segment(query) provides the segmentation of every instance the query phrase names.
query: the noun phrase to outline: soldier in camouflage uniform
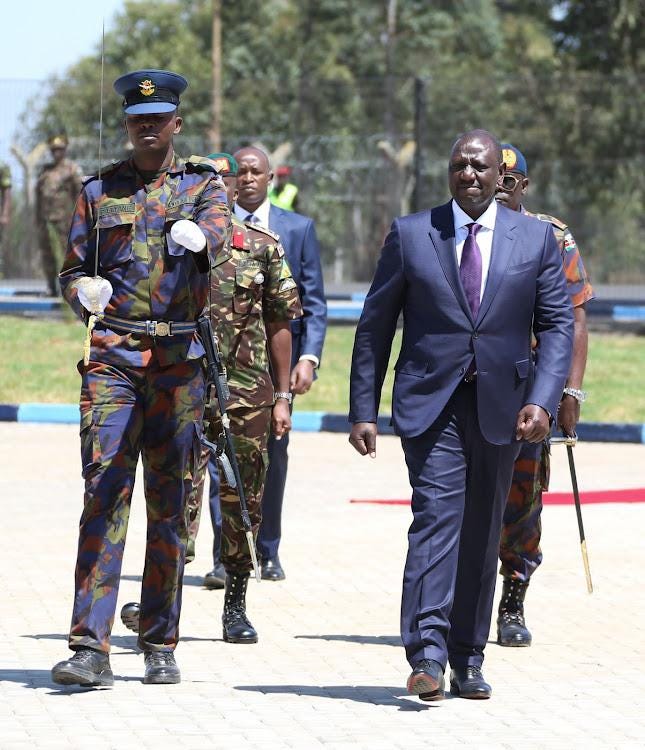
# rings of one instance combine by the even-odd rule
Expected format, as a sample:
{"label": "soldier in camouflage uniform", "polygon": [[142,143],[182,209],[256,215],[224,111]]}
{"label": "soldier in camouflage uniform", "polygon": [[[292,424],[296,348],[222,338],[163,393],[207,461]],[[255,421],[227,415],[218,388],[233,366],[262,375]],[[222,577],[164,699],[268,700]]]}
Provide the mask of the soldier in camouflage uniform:
{"label": "soldier in camouflage uniform", "polygon": [[58,274],[66,250],[72,212],[82,184],[82,176],[79,166],[66,157],[68,142],[66,135],[56,135],[49,139],[48,143],[53,161],[45,165],[40,173],[36,185],[36,214],[39,244],[43,267],[50,295],[55,296],[59,295]]}
{"label": "soldier in camouflage uniform", "polygon": [[[291,336],[289,322],[302,315],[299,295],[278,236],[267,229],[244,223],[233,216],[227,243],[212,269],[210,296],[211,317],[227,371],[230,399],[226,408],[255,539],[261,519],[261,500],[268,460],[267,444],[270,427],[279,440],[291,428],[289,383],[291,364]],[[221,560],[226,573],[223,620],[223,640],[233,643],[257,643],[257,633],[246,615],[246,590],[252,563],[241,518],[238,493],[226,483],[223,473],[219,487],[219,504],[221,508]],[[205,475],[211,452],[202,452],[200,471],[188,504],[190,541],[187,561],[194,553],[194,542],[198,531]],[[236,199],[237,162],[230,154],[211,154],[225,180],[230,206]],[[221,425],[216,405],[207,408],[205,431],[212,442],[217,443]],[[129,603],[122,608],[121,618],[128,627],[135,629],[138,617],[138,603]],[[211,505],[211,514],[215,525],[219,509]],[[211,474],[211,481],[218,481],[218,477]]]}
{"label": "soldier in camouflage uniform", "polygon": [[[548,490],[549,468],[549,445],[523,443],[514,467],[513,479],[504,516],[500,546],[501,574],[503,578],[503,591],[500,601],[497,624],[499,644],[505,646],[530,646],[532,638],[525,622],[523,604],[530,578],[543,559],[539,544],[541,535],[542,493]],[[527,193],[529,182],[526,160],[520,151],[510,144],[501,144],[506,171],[497,193],[497,201],[508,207],[551,224],[560,249],[568,290],[574,310],[574,339],[572,363],[557,416],[557,427],[567,434],[574,435],[580,412],[580,404],[585,398],[585,393],[581,390],[586,363],[588,338],[585,307],[587,301],[593,298],[593,291],[574,237],[566,224],[547,214],[531,214],[521,204],[522,197]]]}
{"label": "soldier in camouflage uniform", "polygon": [[[114,618],[130,504],[138,459],[142,455],[147,517],[147,541],[141,593],[141,616],[138,644],[145,656],[145,683],[178,683],[181,677],[173,653],[177,644],[187,532],[186,502],[195,481],[201,449],[203,403],[205,398],[204,351],[194,323],[208,305],[208,270],[222,248],[230,220],[225,188],[212,161],[197,156],[185,161],[173,152],[173,136],[182,129],[176,106],[188,81],[173,72],[150,70],[123,75],[113,86],[124,98],[126,130],[133,145],[133,156],[87,181],[77,201],[60,280],[65,299],[80,317],[87,319],[84,281],[98,273],[109,295],[105,312],[91,335],[88,364],[81,363],[81,454],[85,493],[80,525],[73,611],[69,644],[75,656],[54,666],[51,677],[59,684],[112,685],[113,677],[109,661],[110,635]],[[97,226],[99,231],[98,260],[95,256]]]}
{"label": "soldier in camouflage uniform", "polygon": [[2,246],[2,242],[5,229],[9,224],[11,213],[11,188],[12,186],[10,168],[4,163],[0,161],[0,247]]}

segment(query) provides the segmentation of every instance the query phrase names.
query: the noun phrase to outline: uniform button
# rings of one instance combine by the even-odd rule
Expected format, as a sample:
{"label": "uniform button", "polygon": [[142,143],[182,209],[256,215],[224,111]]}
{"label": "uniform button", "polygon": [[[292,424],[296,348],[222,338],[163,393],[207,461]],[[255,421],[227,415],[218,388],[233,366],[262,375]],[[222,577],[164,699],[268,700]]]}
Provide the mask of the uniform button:
{"label": "uniform button", "polygon": [[458,374],[461,376],[463,376],[465,373],[465,368],[463,367],[461,367]]}
{"label": "uniform button", "polygon": [[478,332],[476,331],[475,330],[472,334],[472,338],[475,339],[479,338],[478,337]]}

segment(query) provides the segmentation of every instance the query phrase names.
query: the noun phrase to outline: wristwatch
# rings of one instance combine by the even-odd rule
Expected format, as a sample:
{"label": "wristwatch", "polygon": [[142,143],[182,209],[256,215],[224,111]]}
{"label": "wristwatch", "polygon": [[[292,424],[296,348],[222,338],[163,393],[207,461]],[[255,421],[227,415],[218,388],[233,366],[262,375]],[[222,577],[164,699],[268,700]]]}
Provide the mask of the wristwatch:
{"label": "wristwatch", "polygon": [[276,391],[274,394],[274,402],[280,399],[284,399],[290,404],[292,403],[293,395],[291,392],[286,392]]}
{"label": "wristwatch", "polygon": [[565,387],[563,390],[563,395],[567,395],[571,396],[576,399],[579,403],[583,403],[586,399],[587,395],[586,391],[570,387]]}

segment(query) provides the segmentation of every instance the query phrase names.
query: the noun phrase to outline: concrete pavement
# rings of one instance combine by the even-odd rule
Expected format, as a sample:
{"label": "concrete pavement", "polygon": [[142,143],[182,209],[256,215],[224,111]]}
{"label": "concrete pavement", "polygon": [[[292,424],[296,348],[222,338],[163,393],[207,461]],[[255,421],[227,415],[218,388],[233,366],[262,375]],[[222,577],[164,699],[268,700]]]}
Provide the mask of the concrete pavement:
{"label": "concrete pavement", "polygon": [[[72,601],[77,526],[82,499],[77,428],[67,425],[0,423],[0,486],[5,530],[0,571],[0,749],[79,748],[127,750],[131,748],[249,748],[402,749],[429,748],[636,748],[645,745],[645,602],[643,588],[645,506],[641,504],[584,505],[583,510],[595,593],[586,592],[573,506],[546,506],[543,516],[545,561],[532,582],[527,599],[527,614],[535,645],[527,649],[504,649],[491,642],[486,652],[485,673],[495,692],[490,702],[449,699],[429,706],[406,694],[405,683],[409,671],[398,636],[399,596],[410,514],[407,507],[348,504],[351,497],[404,497],[410,493],[398,441],[392,437],[379,438],[377,460],[356,456],[342,434],[293,434],[281,556],[288,576],[286,582],[249,584],[249,614],[261,637],[257,646],[225,644],[221,638],[222,593],[203,590],[200,580],[210,566],[211,532],[206,518],[198,541],[196,561],[186,568],[181,643],[176,653],[184,681],[178,686],[143,686],[143,661],[132,634],[117,621],[113,631],[112,665],[116,680],[113,689],[62,688],[50,682],[50,667],[68,654],[66,640]],[[645,445],[580,444],[576,448],[581,490],[645,486]],[[138,599],[144,547],[144,505],[140,483],[135,492],[118,605]],[[552,490],[570,488],[564,449],[554,449]]]}

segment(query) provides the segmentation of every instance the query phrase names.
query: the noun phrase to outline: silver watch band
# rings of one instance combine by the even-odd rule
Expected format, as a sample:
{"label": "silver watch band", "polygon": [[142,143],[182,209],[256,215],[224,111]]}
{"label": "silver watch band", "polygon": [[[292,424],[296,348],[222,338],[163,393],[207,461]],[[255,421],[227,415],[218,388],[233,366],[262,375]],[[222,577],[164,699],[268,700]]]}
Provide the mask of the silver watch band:
{"label": "silver watch band", "polygon": [[280,399],[284,399],[290,404],[292,403],[293,393],[289,392],[276,391],[274,394],[274,401]]}
{"label": "silver watch band", "polygon": [[586,400],[587,396],[586,392],[583,390],[570,387],[565,387],[563,390],[563,395],[567,395],[571,396],[576,399],[579,403],[583,403]]}

